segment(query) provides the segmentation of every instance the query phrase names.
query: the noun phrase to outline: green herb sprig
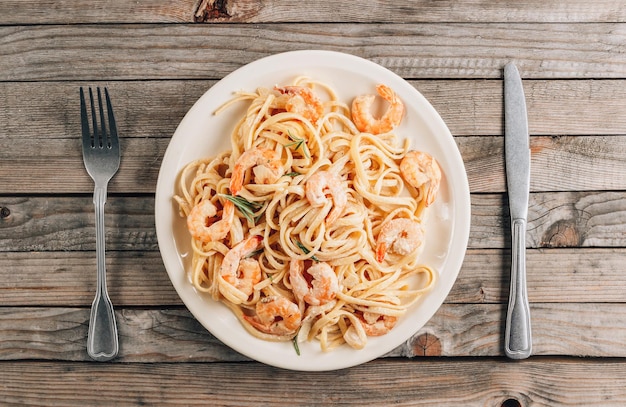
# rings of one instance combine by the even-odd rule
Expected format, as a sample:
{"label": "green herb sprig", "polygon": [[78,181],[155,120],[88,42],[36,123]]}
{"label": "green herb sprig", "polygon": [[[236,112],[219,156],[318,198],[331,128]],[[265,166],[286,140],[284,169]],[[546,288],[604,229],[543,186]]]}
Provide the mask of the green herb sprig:
{"label": "green herb sprig", "polygon": [[[296,334],[292,340],[293,346],[295,350],[297,355],[299,356],[301,355],[297,339],[298,337],[298,333],[296,333]],[[299,330],[298,331],[299,333]]]}
{"label": "green herb sprig", "polygon": [[[296,245],[306,254],[310,254],[310,250],[303,245],[300,241],[296,241]],[[314,254],[312,257],[311,255],[311,259],[317,262],[321,262],[320,261]]]}
{"label": "green herb sprig", "polygon": [[232,202],[239,210],[250,222],[255,223],[254,212],[260,209],[262,205],[256,202],[250,202],[244,198],[227,194],[219,194],[217,195]]}
{"label": "green herb sprig", "polygon": [[292,131],[288,131],[289,138],[292,140],[292,143],[286,144],[285,147],[290,147],[294,146],[294,150],[302,149],[304,155],[307,159],[311,159],[310,154],[305,139],[296,137],[290,132]]}

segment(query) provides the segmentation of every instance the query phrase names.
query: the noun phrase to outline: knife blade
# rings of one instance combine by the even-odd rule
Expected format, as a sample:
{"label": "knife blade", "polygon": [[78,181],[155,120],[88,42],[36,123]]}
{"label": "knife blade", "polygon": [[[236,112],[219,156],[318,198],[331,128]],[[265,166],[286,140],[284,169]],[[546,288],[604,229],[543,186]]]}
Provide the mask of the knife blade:
{"label": "knife blade", "polygon": [[505,65],[504,72],[504,98],[505,132],[504,140],[506,176],[511,220],[511,277],[508,308],[505,329],[505,354],[511,359],[524,359],[530,356],[532,349],[532,341],[530,312],[527,295],[526,278],[525,243],[530,181],[530,156],[529,139],[526,104],[521,78],[515,64],[511,62]]}

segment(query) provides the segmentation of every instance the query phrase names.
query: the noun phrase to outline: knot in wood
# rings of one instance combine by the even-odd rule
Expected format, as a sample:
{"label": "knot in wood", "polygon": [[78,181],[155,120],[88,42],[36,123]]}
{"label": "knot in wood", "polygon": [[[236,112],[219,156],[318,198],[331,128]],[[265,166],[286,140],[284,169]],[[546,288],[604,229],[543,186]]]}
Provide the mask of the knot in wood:
{"label": "knot in wood", "polygon": [[509,398],[502,403],[501,407],[522,407],[522,405],[518,400],[511,398]]}
{"label": "knot in wood", "polygon": [[201,0],[194,14],[194,22],[209,22],[214,20],[227,19],[232,18],[228,10],[228,0]]}
{"label": "knot in wood", "polygon": [[571,219],[561,220],[555,223],[548,228],[542,237],[541,246],[544,247],[578,247],[582,245],[583,237],[578,228],[575,220]]}
{"label": "knot in wood", "polygon": [[441,343],[439,338],[432,334],[427,333],[423,333],[412,339],[411,346],[413,355],[418,356],[441,356],[442,352],[442,348]]}
{"label": "knot in wood", "polygon": [[0,217],[1,219],[5,219],[9,217],[11,213],[10,209],[7,207],[3,207],[0,207]]}

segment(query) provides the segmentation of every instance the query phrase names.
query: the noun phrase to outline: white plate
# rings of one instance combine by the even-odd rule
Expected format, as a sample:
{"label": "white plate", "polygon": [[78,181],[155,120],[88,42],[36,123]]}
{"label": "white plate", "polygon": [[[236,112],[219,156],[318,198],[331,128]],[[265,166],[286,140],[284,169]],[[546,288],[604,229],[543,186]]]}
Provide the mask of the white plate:
{"label": "white plate", "polygon": [[[242,354],[266,364],[288,369],[306,371],[332,370],[354,366],[381,356],[402,344],[426,324],[444,301],[456,279],[463,260],[468,240],[470,219],[470,202],[468,182],[462,159],[452,135],[437,112],[418,91],[396,74],[368,60],[342,53],[315,50],[282,53],[255,61],[231,73],[208,90],[193,106],[181,122],[171,140],[163,159],[156,188],[155,216],[158,242],[164,263],[173,285],[187,307],[202,325],[221,341]],[[399,135],[411,138],[412,148],[429,152],[439,161],[444,176],[437,201],[429,210],[425,226],[427,241],[422,257],[423,262],[435,268],[441,274],[437,286],[404,316],[390,333],[381,337],[369,338],[365,348],[357,351],[347,345],[328,353],[322,352],[316,342],[300,344],[300,356],[296,354],[291,342],[281,343],[262,341],[247,333],[232,313],[226,307],[199,293],[193,288],[185,272],[189,266],[190,250],[189,235],[172,197],[179,172],[188,162],[201,157],[212,156],[230,147],[229,138],[233,125],[245,110],[244,102],[216,116],[212,113],[238,90],[254,91],[258,87],[271,87],[277,84],[285,84],[301,74],[330,84],[344,101],[350,103],[354,96],[375,92],[375,84],[383,83],[395,90],[406,106],[406,115],[397,131]]]}

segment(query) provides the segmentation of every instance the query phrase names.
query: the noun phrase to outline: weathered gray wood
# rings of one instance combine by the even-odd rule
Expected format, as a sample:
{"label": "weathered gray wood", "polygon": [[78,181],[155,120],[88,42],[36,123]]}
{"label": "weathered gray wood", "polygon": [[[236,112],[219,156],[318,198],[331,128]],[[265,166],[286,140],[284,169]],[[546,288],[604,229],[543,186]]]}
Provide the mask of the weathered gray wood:
{"label": "weathered gray wood", "polygon": [[[626,249],[621,248],[609,249],[576,249],[528,249],[526,254],[527,270],[527,282],[529,301],[538,303],[595,302],[626,302],[624,266],[626,262]],[[507,303],[509,294],[510,251],[493,249],[469,249],[466,254],[463,265],[456,282],[446,300],[449,303]]]}
{"label": "weathered gray wood", "polygon": [[[96,259],[94,251],[66,251],[62,252],[0,252],[0,306],[89,306],[93,300],[96,289]],[[158,251],[108,251],[106,255],[108,290],[113,303],[119,306],[134,306],[163,307],[183,305],[169,279]]]}
{"label": "weathered gray wood", "polygon": [[[95,250],[95,218],[92,198],[88,196],[81,197],[1,198],[2,206],[10,211],[9,216],[0,220],[0,227],[3,233],[0,239],[4,247],[0,250],[11,250],[11,246],[27,251],[72,250]],[[119,197],[109,196],[105,208],[105,221],[107,250],[157,250],[157,245],[154,218],[154,201],[152,197],[145,198]]]}
{"label": "weathered gray wood", "polygon": [[[620,192],[572,192],[552,193],[531,193],[529,203],[528,228],[526,236],[527,247],[575,247],[614,246],[623,247],[623,240],[625,236],[624,223],[626,219],[624,215],[624,195]],[[471,247],[509,247],[509,214],[507,195],[476,194],[471,196],[472,206]]]}
{"label": "weathered gray wood", "polygon": [[[561,193],[531,193],[527,247],[624,247],[626,236],[626,196],[624,192],[565,192]],[[9,215],[0,219],[0,251],[38,251],[95,250],[95,231],[92,200],[90,196],[70,197],[53,197],[0,197],[0,205]],[[113,196],[108,199],[105,218],[108,250],[157,250],[157,243],[154,222],[154,201],[152,197],[121,197]],[[469,248],[504,248],[510,245],[508,204],[505,195],[491,194],[474,194],[472,198],[472,221]]]}
{"label": "weathered gray wood", "polygon": [[[531,191],[554,191],[605,190],[624,189],[623,182],[626,178],[626,137],[600,136],[580,136],[531,137]],[[504,138],[464,137],[456,139],[464,161],[472,192],[506,191],[504,167]],[[599,167],[603,173],[595,176],[589,175],[597,173]]]}
{"label": "weathered gray wood", "polygon": [[451,21],[458,22],[493,22],[618,22],[626,20],[626,11],[622,2],[608,0],[596,1],[590,9],[589,4],[582,0],[570,0],[566,3],[531,0],[516,2],[514,8],[507,1],[492,1],[486,4],[469,1],[440,0],[435,3],[423,0],[413,1],[406,0],[390,2],[381,0],[361,2],[343,0],[335,2],[274,0],[270,1],[252,0],[223,1],[209,0],[204,1],[182,0],[174,2],[165,0],[128,2],[123,0],[105,1],[74,1],[70,2],[42,1],[2,0],[0,4],[0,24],[25,24],[115,23],[208,22],[248,22],[252,23],[267,22],[358,22],[382,21],[391,23]]}
{"label": "weathered gray wood", "polygon": [[[531,191],[626,190],[626,136],[577,136],[547,137],[531,137]],[[93,190],[93,183],[84,168],[78,137],[69,139],[0,139],[0,159],[4,164],[0,169],[0,193],[87,193]],[[154,193],[162,158],[169,140],[162,138],[125,138],[121,140],[122,157],[119,171],[110,183],[109,192],[114,193]],[[506,191],[504,167],[503,137],[456,137],[456,141],[462,156],[472,193],[489,193]]]}
{"label": "weathered gray wood", "polygon": [[175,79],[219,79],[237,68],[261,57],[280,52],[301,49],[326,49],[348,52],[370,59],[407,78],[500,78],[503,65],[514,58],[525,78],[623,78],[626,73],[623,45],[626,41],[626,26],[618,23],[591,24],[521,24],[505,23],[483,24],[440,24],[398,24],[390,31],[388,24],[309,24],[209,25],[140,25],[10,26],[0,27],[0,81]]}
{"label": "weathered gray wood", "polygon": [[[369,1],[211,0],[63,1],[0,0],[0,400],[2,405],[72,406],[97,405],[257,405],[544,406],[626,406],[626,274],[626,114],[626,2],[619,0],[520,1],[430,0]],[[153,214],[153,196],[157,172],[168,141],[183,115],[205,90],[234,69],[271,53],[306,48],[334,49],[366,57],[404,76],[432,102],[456,137],[468,171],[472,194],[472,225],[470,246],[458,279],[443,307],[414,337],[379,360],[333,373],[295,373],[254,363],[220,343],[190,315],[172,287],[157,250]],[[107,217],[109,286],[120,326],[122,356],[112,363],[90,363],[85,351],[89,306],[95,290],[95,267],[92,183],[84,171],[79,146],[78,85],[109,85],[123,138],[123,167],[111,186]],[[533,156],[527,260],[535,355],[530,360],[514,362],[501,357],[509,276],[509,231],[502,156],[502,65],[515,60],[524,78]]]}
{"label": "weathered gray wood", "polygon": [[[1,193],[86,193],[93,192],[93,181],[86,172],[83,161],[80,138],[77,133],[76,137],[61,139],[46,139],[29,138],[19,139],[0,139],[0,161],[4,164],[0,169],[0,177],[3,181],[0,187]],[[108,193],[153,193],[156,188],[156,182],[162,159],[168,144],[169,140],[164,138],[120,138],[121,157],[120,168],[109,184]]]}
{"label": "weathered gray wood", "polygon": [[368,406],[438,406],[459,405],[474,407],[515,405],[545,407],[582,405],[589,406],[622,407],[626,402],[626,362],[618,359],[605,360],[570,359],[540,357],[517,362],[500,359],[460,360],[445,359],[405,361],[379,360],[357,367],[336,372],[296,372],[273,368],[254,363],[137,364],[58,363],[42,362],[22,363],[4,362],[0,374],[4,402],[11,405],[40,406],[45,399],[46,406],[123,405],[212,406],[280,406],[291,405],[326,406],[330,405],[362,406],[365,400]]}
{"label": "weathered gray wood", "polygon": [[[106,85],[112,97],[119,129],[124,138],[171,137],[180,121],[196,100],[216,82],[208,80],[174,80],[170,81],[42,82],[0,82],[0,139],[21,139],[78,137],[80,131],[78,93],[79,86]],[[626,125],[626,79],[609,80],[528,80],[524,82],[529,118],[530,134],[535,135],[623,135]],[[502,80],[414,80],[408,81],[427,98],[439,113],[455,136],[498,136],[503,134]],[[17,149],[9,144],[5,147],[10,150]]]}
{"label": "weathered gray wood", "polygon": [[[576,302],[589,303],[626,303],[626,276],[623,271],[626,263],[626,248],[603,249],[577,249],[544,249],[527,251],[528,289],[530,301],[540,303]],[[81,252],[0,252],[0,306],[68,306],[85,307],[90,305],[95,292],[95,254],[91,251]],[[182,302],[170,282],[159,253],[155,251],[108,251],[107,256],[108,286],[112,301],[119,307],[162,307],[181,306]],[[456,282],[446,300],[447,303],[504,303],[508,302],[510,251],[498,249],[469,249]]]}
{"label": "weathered gray wood", "polygon": [[[116,316],[121,341],[118,362],[169,362],[192,361],[196,362],[246,360],[245,358],[219,342],[199,324],[186,309],[126,309],[117,307]],[[574,355],[600,357],[626,357],[626,305],[622,303],[605,304],[597,303],[531,303],[534,355]],[[87,360],[86,345],[89,308],[0,307],[0,360],[36,359]],[[403,345],[388,354],[389,357],[438,356],[457,357],[502,356],[505,309],[504,304],[444,304],[427,324]]]}

